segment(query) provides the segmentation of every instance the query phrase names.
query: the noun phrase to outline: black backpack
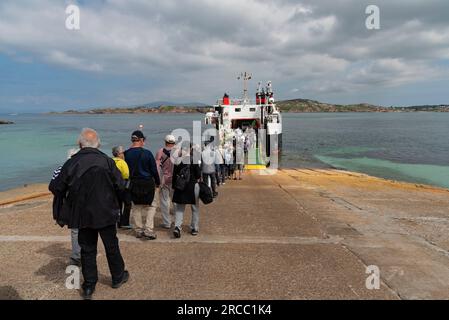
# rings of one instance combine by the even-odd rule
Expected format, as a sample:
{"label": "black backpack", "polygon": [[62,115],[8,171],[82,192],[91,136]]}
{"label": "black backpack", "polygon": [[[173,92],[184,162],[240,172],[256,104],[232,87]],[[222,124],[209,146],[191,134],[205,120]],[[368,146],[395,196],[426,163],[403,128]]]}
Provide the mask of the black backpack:
{"label": "black backpack", "polygon": [[207,184],[203,182],[199,182],[200,192],[199,191],[199,196],[202,202],[206,205],[212,203],[214,198],[213,199],[213,194],[211,189]]}
{"label": "black backpack", "polygon": [[176,176],[176,179],[174,188],[180,191],[181,191],[185,190],[190,180],[190,165],[185,165],[185,166],[181,168],[181,169]]}

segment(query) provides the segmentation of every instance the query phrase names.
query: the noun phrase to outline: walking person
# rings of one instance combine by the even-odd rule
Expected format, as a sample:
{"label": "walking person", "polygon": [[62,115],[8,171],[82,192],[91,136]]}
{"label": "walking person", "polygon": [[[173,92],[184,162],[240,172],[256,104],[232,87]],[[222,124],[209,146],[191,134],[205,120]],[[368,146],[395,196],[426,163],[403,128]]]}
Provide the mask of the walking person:
{"label": "walking person", "polygon": [[167,135],[165,138],[165,147],[159,150],[156,156],[156,161],[157,167],[160,171],[160,175],[161,185],[159,191],[160,208],[162,217],[162,222],[161,227],[165,229],[170,229],[172,225],[172,219],[170,215],[170,208],[172,204],[171,200],[173,196],[172,179],[174,166],[173,162],[171,158],[171,153],[176,142],[176,138],[172,135]]}
{"label": "walking person", "polygon": [[216,175],[217,181],[221,184],[225,185],[226,175],[225,164],[223,147],[219,146],[215,151],[215,156],[216,170],[217,174]]}
{"label": "walking person", "polygon": [[192,236],[196,236],[199,232],[199,195],[200,189],[198,183],[201,178],[201,170],[199,164],[194,164],[194,152],[192,147],[190,146],[187,151],[179,150],[178,149],[174,150],[175,154],[175,163],[172,184],[174,190],[173,201],[176,204],[175,209],[175,228],[173,232],[175,238],[180,238],[181,236],[184,213],[187,205],[191,205],[192,215],[190,227]]}
{"label": "walking person", "polygon": [[[120,198],[120,218],[118,224],[118,228],[130,228],[130,222],[129,222],[131,206],[131,200],[128,192],[125,190]],[[123,146],[117,146],[112,149],[113,159],[117,167],[121,173],[124,180],[125,180],[125,184],[128,183],[129,177],[129,168],[125,160],[124,153],[125,151]]]}
{"label": "walking person", "polygon": [[[79,229],[75,228],[70,229],[71,233],[71,254],[69,262],[69,265],[74,265],[80,267],[81,265],[81,248],[78,242],[78,237]],[[53,218],[57,221],[62,209],[63,201],[64,203],[64,198],[54,193],[53,206]],[[61,171],[62,167],[61,166],[53,172],[52,179],[49,186],[50,191],[54,190],[57,179]],[[78,149],[71,149],[68,153],[68,160],[80,150]],[[62,223],[61,227],[65,226]]]}
{"label": "walking person", "polygon": [[[216,179],[215,164],[216,156],[214,151],[211,146],[211,142],[206,142],[205,147],[201,154],[201,166],[202,178],[204,182],[210,186],[213,192],[213,196],[216,197],[218,196],[218,192],[216,190]],[[210,179],[210,184],[209,182]]]}
{"label": "walking person", "polygon": [[160,180],[155,159],[151,151],[144,148],[146,139],[143,133],[139,130],[133,132],[131,138],[132,146],[125,153],[125,159],[130,169],[130,191],[132,198],[131,220],[135,233],[136,237],[145,240],[155,240],[157,237],[154,231],[154,219],[159,200],[159,193],[155,191],[160,185]]}
{"label": "walking person", "polygon": [[80,151],[69,159],[63,166],[59,175],[55,180],[51,191],[58,196],[64,198],[61,211],[57,219],[58,223],[70,228],[79,228],[78,241],[81,247],[81,260],[84,282],[82,286],[82,295],[84,299],[91,299],[98,281],[97,262],[96,263],[98,238],[99,234],[104,244],[107,259],[112,278],[112,288],[118,288],[128,280],[129,275],[120,252],[116,226],[119,216],[119,208],[118,193],[124,189],[124,182],[122,177],[113,160],[99,150],[100,140],[96,131],[92,129],[83,129],[78,140]]}
{"label": "walking person", "polygon": [[234,169],[235,167],[234,174],[234,180],[242,180],[242,176],[244,165],[244,157],[245,159],[244,150],[244,138],[241,134],[237,134],[234,143]]}
{"label": "walking person", "polygon": [[226,170],[226,177],[227,179],[231,179],[233,175],[234,171],[233,166],[233,154],[232,147],[229,145],[225,145],[224,151],[224,155]]}

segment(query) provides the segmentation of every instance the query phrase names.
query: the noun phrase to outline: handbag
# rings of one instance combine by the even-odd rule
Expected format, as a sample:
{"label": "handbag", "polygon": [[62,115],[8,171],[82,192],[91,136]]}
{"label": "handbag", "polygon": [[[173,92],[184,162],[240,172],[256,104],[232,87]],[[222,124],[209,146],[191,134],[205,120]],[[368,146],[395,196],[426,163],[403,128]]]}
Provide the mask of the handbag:
{"label": "handbag", "polygon": [[211,189],[207,184],[203,182],[199,182],[199,189],[200,187],[199,197],[204,204],[206,205],[212,203],[214,198],[213,199],[213,194]]}

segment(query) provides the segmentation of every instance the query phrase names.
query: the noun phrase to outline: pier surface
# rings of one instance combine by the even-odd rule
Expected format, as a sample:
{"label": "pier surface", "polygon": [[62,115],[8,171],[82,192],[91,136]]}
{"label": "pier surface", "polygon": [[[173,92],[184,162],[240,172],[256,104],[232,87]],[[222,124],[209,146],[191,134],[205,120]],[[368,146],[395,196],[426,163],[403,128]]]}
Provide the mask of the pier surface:
{"label": "pier surface", "polygon": [[[219,188],[219,199],[209,206],[201,205],[200,236],[194,237],[188,233],[190,208],[185,216],[186,227],[181,239],[172,239],[171,232],[157,228],[158,240],[144,242],[133,237],[130,231],[120,231],[121,248],[131,280],[119,289],[110,289],[110,277],[102,244],[99,240],[99,282],[93,299],[449,299],[449,190],[389,181],[360,174],[334,170],[285,169],[274,175],[259,175],[254,172],[246,173],[243,181],[230,181]],[[58,226],[52,221],[51,204],[52,198],[47,193],[45,185],[35,185],[0,193],[0,299],[80,299],[79,291],[66,289],[66,270],[70,249],[69,231]],[[367,266],[377,266],[380,271],[380,288],[372,290],[366,288]],[[161,222],[159,212],[154,225]]]}

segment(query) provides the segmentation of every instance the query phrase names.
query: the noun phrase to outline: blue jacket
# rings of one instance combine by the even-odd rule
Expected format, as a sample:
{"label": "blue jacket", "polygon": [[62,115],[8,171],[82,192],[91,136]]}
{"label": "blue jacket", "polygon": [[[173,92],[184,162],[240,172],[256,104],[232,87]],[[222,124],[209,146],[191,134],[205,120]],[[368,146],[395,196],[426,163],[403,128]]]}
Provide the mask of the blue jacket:
{"label": "blue jacket", "polygon": [[125,153],[125,161],[127,162],[130,172],[130,179],[134,178],[138,178],[149,179],[153,178],[156,186],[160,186],[160,180],[157,168],[155,159],[151,151],[143,148],[129,148]]}

